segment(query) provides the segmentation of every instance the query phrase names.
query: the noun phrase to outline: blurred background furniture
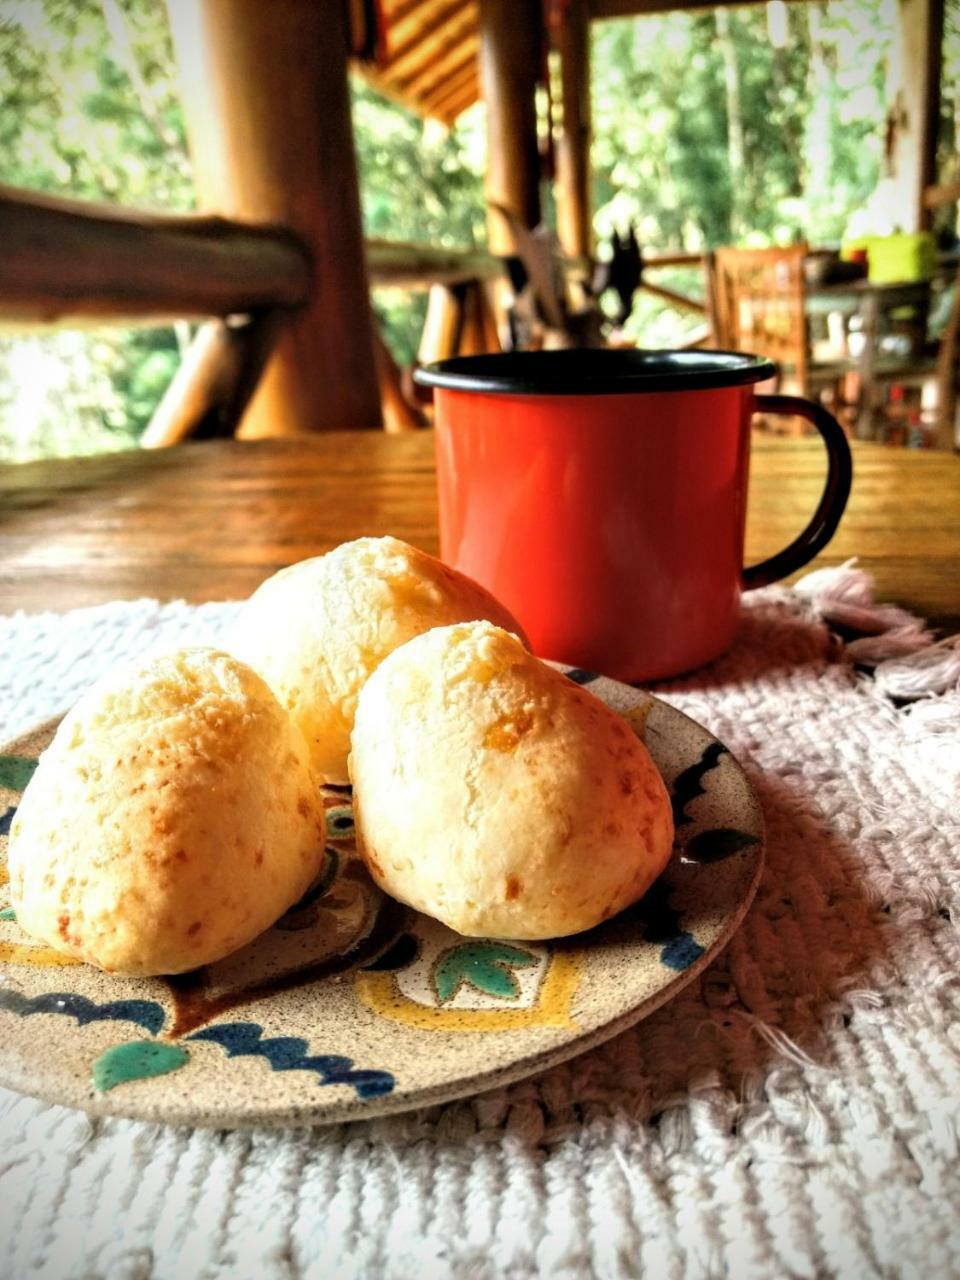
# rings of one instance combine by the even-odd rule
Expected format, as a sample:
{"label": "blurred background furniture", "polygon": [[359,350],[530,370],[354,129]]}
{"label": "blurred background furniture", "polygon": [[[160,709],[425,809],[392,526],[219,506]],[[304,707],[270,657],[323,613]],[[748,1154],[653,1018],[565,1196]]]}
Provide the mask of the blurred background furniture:
{"label": "blurred background furniture", "polygon": [[787,248],[743,249],[731,247],[718,249],[707,255],[708,301],[715,344],[718,348],[745,351],[768,357],[778,364],[781,388],[797,394],[807,394],[809,357],[805,315],[803,265],[808,251],[806,245],[798,244]]}
{"label": "blurred background furniture", "polygon": [[811,350],[806,301],[805,264],[809,255],[808,245],[800,243],[784,248],[745,249],[726,247],[711,252],[706,259],[708,305],[715,347],[745,351],[768,357],[779,366],[778,389],[791,394],[824,399],[835,407],[841,398],[840,384],[850,364],[842,352],[835,361],[814,360]]}

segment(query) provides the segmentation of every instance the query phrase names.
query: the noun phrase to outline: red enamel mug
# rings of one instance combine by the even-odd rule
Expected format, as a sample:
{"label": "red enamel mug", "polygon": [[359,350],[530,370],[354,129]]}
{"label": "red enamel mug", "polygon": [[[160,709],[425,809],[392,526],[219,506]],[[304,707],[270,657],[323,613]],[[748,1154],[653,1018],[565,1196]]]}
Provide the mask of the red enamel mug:
{"label": "red enamel mug", "polygon": [[[416,381],[434,388],[441,558],[491,590],[524,626],[536,654],[628,681],[652,680],[693,669],[720,654],[734,639],[741,591],[774,582],[806,563],[828,543],[844,510],[851,483],[850,448],[837,421],[818,404],[794,397],[756,394],[755,386],[776,373],[771,362],[747,354],[701,351],[573,350],[486,355],[451,359],[417,370]],[[807,528],[783,552],[744,570],[743,553],[751,416],[756,413],[799,415],[812,422],[827,445],[828,476],[821,500]]]}

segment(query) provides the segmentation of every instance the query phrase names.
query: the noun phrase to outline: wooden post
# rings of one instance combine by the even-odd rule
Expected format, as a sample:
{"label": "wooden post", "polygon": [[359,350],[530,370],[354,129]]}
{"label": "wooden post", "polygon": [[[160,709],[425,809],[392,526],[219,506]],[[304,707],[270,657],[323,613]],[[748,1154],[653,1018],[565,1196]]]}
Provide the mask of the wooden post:
{"label": "wooden post", "polygon": [[140,440],[141,448],[156,448],[178,444],[189,438],[204,439],[234,435],[280,332],[289,319],[289,313],[276,309],[229,322],[221,320],[208,321],[197,333]]}
{"label": "wooden post", "polygon": [[167,0],[182,83],[182,94],[199,197],[205,208],[248,221],[281,225],[292,229],[312,254],[314,271],[312,295],[282,334],[242,424],[242,436],[287,435],[334,428],[378,427],[381,420],[347,80],[346,7],[338,0]]}
{"label": "wooden post", "polygon": [[589,22],[585,0],[571,0],[562,15],[556,38],[561,64],[562,108],[562,132],[557,154],[558,231],[561,247],[568,258],[590,258],[592,250],[592,224],[590,202],[590,59]]}
{"label": "wooden post", "polygon": [[[540,7],[537,0],[480,0],[480,74],[482,91],[487,110],[488,159],[485,190],[488,206],[498,205],[510,210],[530,229],[540,223],[539,167],[535,91],[542,56]],[[494,207],[488,210],[488,234],[490,251],[500,257],[515,254],[515,243],[507,223]]]}
{"label": "wooden post", "polygon": [[898,0],[898,29],[895,48],[888,75],[888,162],[894,186],[890,217],[903,230],[909,232],[928,229],[931,224],[931,211],[924,202],[924,190],[936,181],[936,147],[940,106],[940,86],[944,21],[944,0]]}

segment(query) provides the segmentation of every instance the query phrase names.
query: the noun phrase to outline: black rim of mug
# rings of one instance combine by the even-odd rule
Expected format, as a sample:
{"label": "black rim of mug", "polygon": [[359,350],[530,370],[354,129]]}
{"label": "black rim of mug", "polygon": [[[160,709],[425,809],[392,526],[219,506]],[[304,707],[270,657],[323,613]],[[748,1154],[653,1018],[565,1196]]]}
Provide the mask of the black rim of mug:
{"label": "black rim of mug", "polygon": [[414,372],[414,381],[423,386],[456,391],[533,396],[630,394],[640,392],[702,390],[749,385],[773,378],[777,369],[771,361],[751,354],[726,351],[705,351],[582,349],[504,353],[457,357],[421,367]]}

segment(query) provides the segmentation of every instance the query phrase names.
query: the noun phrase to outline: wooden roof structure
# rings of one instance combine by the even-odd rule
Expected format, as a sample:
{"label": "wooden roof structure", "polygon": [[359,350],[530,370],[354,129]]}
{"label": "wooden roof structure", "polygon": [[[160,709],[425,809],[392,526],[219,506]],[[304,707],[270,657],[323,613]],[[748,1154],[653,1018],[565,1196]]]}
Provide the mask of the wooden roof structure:
{"label": "wooden roof structure", "polygon": [[384,32],[383,53],[376,63],[356,63],[355,67],[366,81],[386,96],[422,116],[431,117],[449,125],[481,96],[478,61],[479,47],[479,0],[382,0]]}
{"label": "wooden roof structure", "polygon": [[[434,118],[451,127],[459,115],[482,97],[479,63],[480,41],[480,0],[381,0],[382,35],[380,56],[374,62],[356,61],[354,66],[364,80],[388,98],[400,103],[420,116]],[[714,8],[721,4],[751,4],[756,0],[600,0],[586,0],[587,20],[674,11]],[[559,11],[566,7],[566,0],[554,0]]]}

